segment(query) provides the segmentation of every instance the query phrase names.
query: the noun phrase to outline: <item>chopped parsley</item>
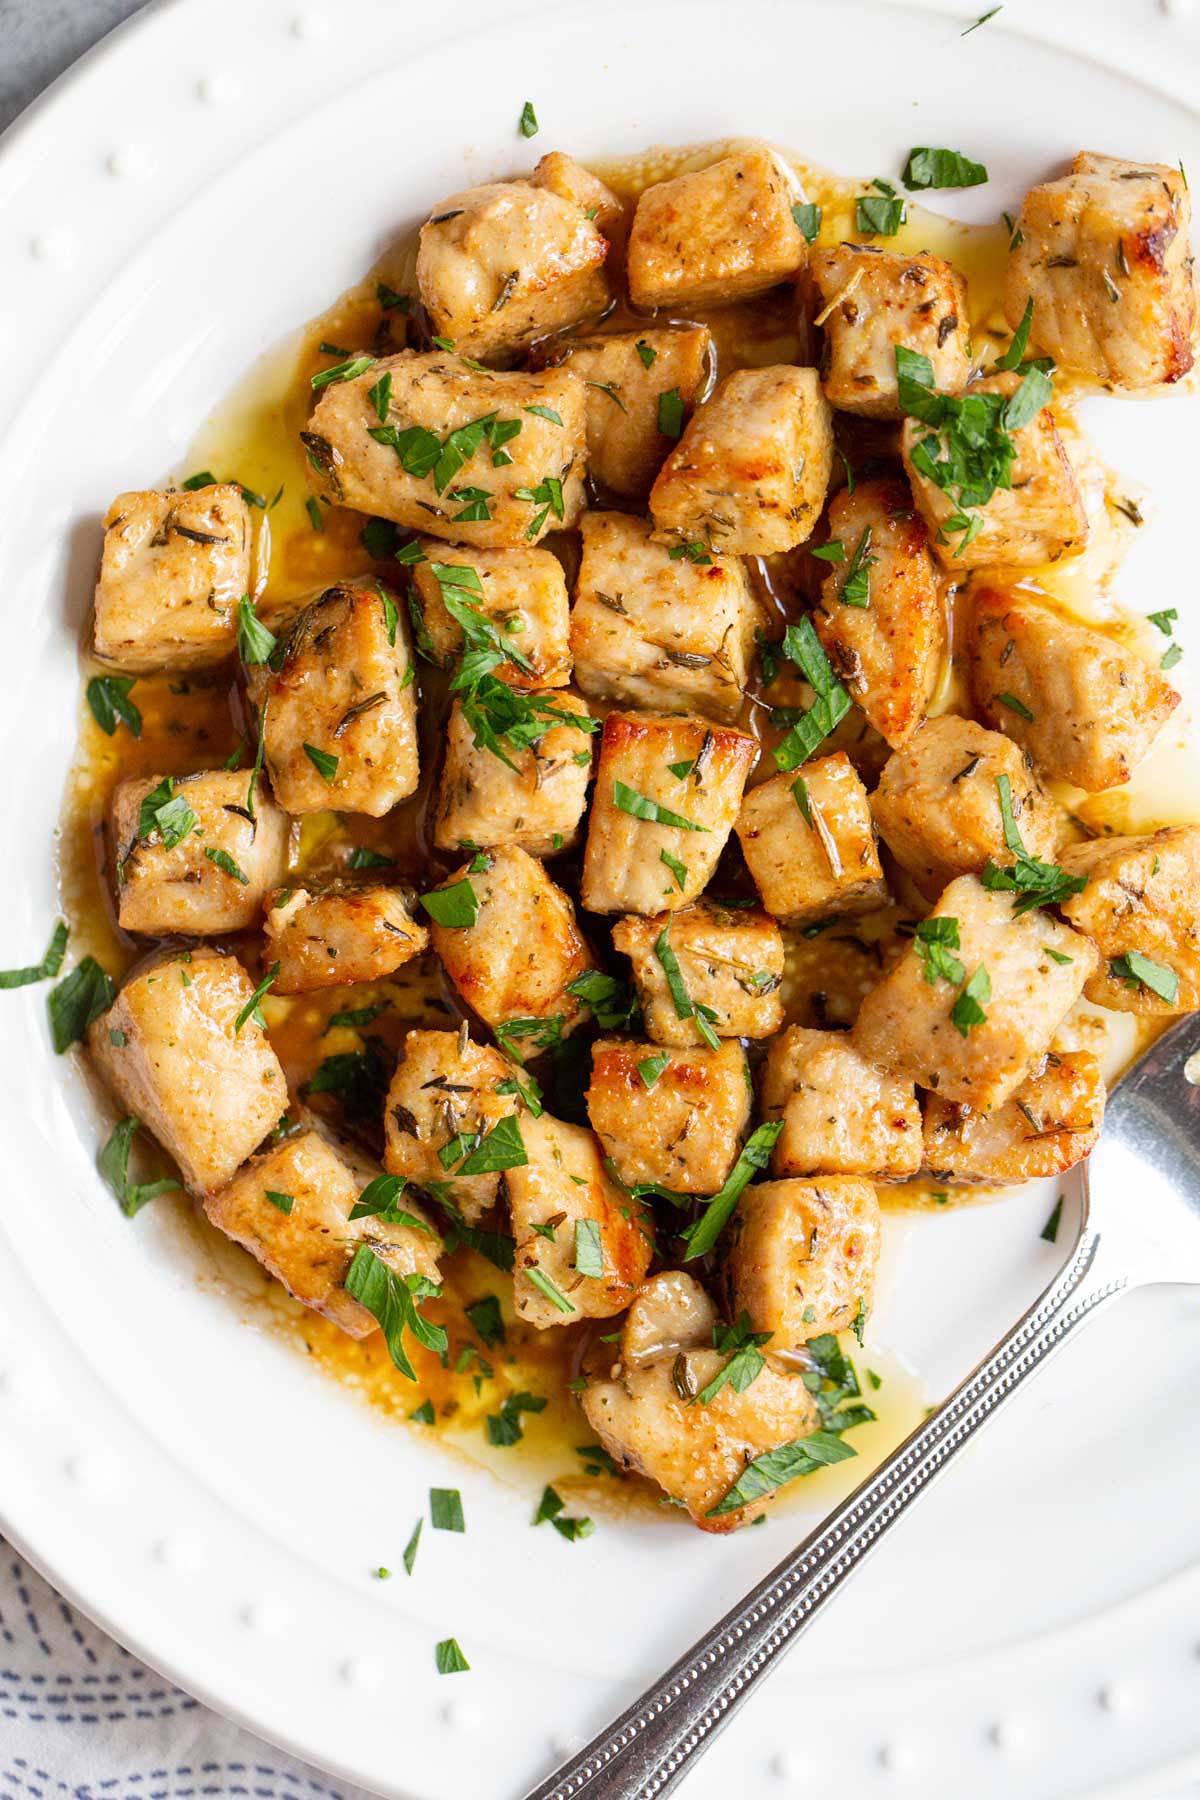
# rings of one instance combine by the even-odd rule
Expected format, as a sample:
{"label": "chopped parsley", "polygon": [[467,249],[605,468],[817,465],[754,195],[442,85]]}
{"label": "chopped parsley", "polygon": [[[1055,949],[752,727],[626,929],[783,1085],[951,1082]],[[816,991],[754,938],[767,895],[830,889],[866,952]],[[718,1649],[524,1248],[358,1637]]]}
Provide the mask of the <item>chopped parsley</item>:
{"label": "chopped parsley", "polygon": [[661,1051],[650,1055],[638,1063],[638,1072],[644,1086],[648,1090],[653,1088],[661,1077],[670,1062],[669,1052]]}
{"label": "chopped parsley", "polygon": [[310,380],[310,386],[314,391],[318,391],[332,384],[352,380],[364,373],[373,366],[374,358],[368,355],[359,355],[351,357],[331,367],[313,374]]}
{"label": "chopped parsley", "polygon": [[741,1475],[718,1504],[708,1510],[707,1517],[716,1517],[737,1510],[753,1501],[767,1496],[799,1477],[816,1472],[819,1468],[853,1457],[857,1452],[837,1435],[826,1430],[819,1430],[807,1436],[762,1453],[747,1464]]}
{"label": "chopped parsley", "polygon": [[863,609],[869,605],[869,571],[879,560],[877,555],[868,554],[871,540],[872,528],[867,524],[861,533],[838,597],[841,604]]}
{"label": "chopped parsley", "polygon": [[638,792],[623,782],[616,780],[613,787],[613,802],[617,809],[641,820],[687,831],[707,833],[709,828],[694,822],[676,813]]}
{"label": "chopped parsley", "polygon": [[266,1023],[259,1006],[260,1001],[272,986],[280,971],[280,964],[277,960],[270,968],[237,1016],[233,1034],[237,1036],[244,1024],[251,1019],[260,1027],[265,1029]]}
{"label": "chopped parsley", "polygon": [[603,1276],[605,1267],[599,1221],[593,1218],[580,1218],[575,1221],[574,1242],[574,1265],[577,1272],[584,1277],[598,1279]]}
{"label": "chopped parsley", "polygon": [[810,203],[795,203],[792,208],[792,217],[808,244],[812,244],[820,232],[822,220],[822,210],[820,206]]}
{"label": "chopped parsley", "polygon": [[469,929],[475,925],[480,903],[476,890],[468,878],[462,878],[422,896],[419,903],[435,923],[451,929]]}
{"label": "chopped parsley", "polygon": [[68,940],[68,926],[60,919],[54,926],[49,943],[41,961],[34,965],[0,972],[0,990],[11,990],[56,977],[60,972]]}
{"label": "chopped parsley", "polygon": [[1063,1197],[1060,1194],[1040,1234],[1041,1239],[1050,1243],[1056,1243],[1061,1222],[1063,1207]]}
{"label": "chopped parsley", "polygon": [[674,387],[661,393],[658,398],[657,423],[659,432],[666,437],[678,440],[683,430],[684,404],[678,388]]}
{"label": "chopped parsley", "polygon": [[965,1039],[973,1028],[986,1022],[988,1015],[984,1009],[985,1003],[991,999],[992,991],[990,977],[985,967],[981,964],[975,970],[956,999],[950,1013],[951,1022]]}
{"label": "chopped parsley", "polygon": [[376,1320],[383,1332],[393,1365],[407,1378],[415,1381],[416,1375],[403,1343],[404,1332],[408,1332],[422,1345],[437,1355],[445,1353],[449,1345],[445,1329],[426,1320],[420,1310],[420,1301],[427,1297],[437,1297],[441,1291],[440,1286],[421,1274],[398,1275],[368,1244],[359,1244],[345,1278],[344,1287]]}
{"label": "chopped parsley", "polygon": [[138,841],[149,843],[158,841],[166,851],[173,849],[196,829],[199,822],[196,814],[185,799],[175,793],[175,783],[171,776],[166,777],[142,799],[139,810]]}
{"label": "chopped parsley", "polygon": [[284,1192],[267,1188],[265,1192],[265,1197],[268,1202],[285,1216],[291,1216],[295,1203],[294,1196]]}
{"label": "chopped parsley", "polygon": [[966,973],[964,965],[952,952],[960,947],[958,918],[935,916],[918,923],[914,935],[914,949],[923,965],[926,983],[933,986],[941,978],[955,985],[963,981]]}
{"label": "chopped parsley", "polygon": [[[792,771],[809,757],[850,710],[850,698],[846,689],[836,678],[809,616],[805,615],[798,624],[787,626],[782,644],[782,654],[799,666],[815,695],[812,707],[797,716],[786,714],[788,728],[784,737],[772,752],[780,770]],[[777,712],[772,719],[782,718]]]}
{"label": "chopped parsley", "polygon": [[495,1294],[488,1294],[466,1307],[466,1316],[472,1328],[485,1345],[490,1346],[504,1342],[506,1335],[499,1299]]}
{"label": "chopped parsley", "polygon": [[538,133],[539,125],[534,107],[531,101],[525,100],[518,122],[519,133],[523,138],[530,139]]}
{"label": "chopped parsley", "polygon": [[771,1332],[752,1333],[748,1314],[743,1310],[732,1327],[717,1323],[714,1329],[714,1348],[729,1359],[713,1378],[694,1398],[694,1405],[708,1406],[725,1385],[729,1385],[740,1395],[753,1383],[766,1365],[759,1347],[769,1341]]}
{"label": "chopped parsley", "polygon": [[876,236],[895,236],[907,218],[905,202],[890,183],[877,178],[871,183],[876,192],[858,196],[855,201],[855,231],[861,235]]}
{"label": "chopped parsley", "polygon": [[1008,692],[1002,692],[995,695],[996,702],[1004,707],[1015,715],[1029,722],[1034,721],[1035,715],[1025,702]]}
{"label": "chopped parsley", "polygon": [[459,1533],[465,1533],[465,1522],[460,1491],[456,1489],[430,1488],[429,1493],[430,1519],[433,1529]]}
{"label": "chopped parsley", "polygon": [[470,1665],[457,1641],[453,1636],[438,1642],[435,1654],[437,1672],[442,1675],[469,1671]]}
{"label": "chopped parsley", "polygon": [[422,1516],[418,1518],[409,1539],[402,1554],[402,1559],[406,1574],[411,1577],[415,1564],[424,1521]]}
{"label": "chopped parsley", "polygon": [[141,1127],[141,1121],[132,1115],[122,1120],[114,1129],[99,1155],[97,1165],[99,1172],[117,1199],[126,1218],[135,1216],[145,1204],[167,1191],[179,1191],[181,1183],[174,1178],[165,1178],[142,1184],[133,1183],[127,1178],[132,1140]]}
{"label": "chopped parsley", "polygon": [[658,353],[653,347],[643,340],[638,340],[635,345],[635,349],[640,361],[645,369],[649,370],[657,359]]}
{"label": "chopped parsley", "polygon": [[685,891],[688,874],[688,866],[675,857],[664,848],[660,852],[660,860],[670,871],[680,892]]}
{"label": "chopped parsley", "polygon": [[245,665],[254,666],[269,663],[278,650],[278,639],[258,618],[253,603],[248,595],[243,595],[238,602],[238,623],[237,632],[239,656]]}
{"label": "chopped parsley", "polygon": [[1175,971],[1136,950],[1131,950],[1109,962],[1110,974],[1133,990],[1140,985],[1156,995],[1169,1005],[1174,1003],[1178,995],[1179,977]]}
{"label": "chopped parsley", "polygon": [[526,1391],[508,1395],[502,1403],[499,1413],[486,1416],[486,1430],[489,1443],[496,1447],[510,1447],[523,1439],[523,1429],[520,1421],[522,1414],[537,1414],[543,1411],[547,1404],[545,1397],[532,1395]]}
{"label": "chopped parsley", "polygon": [[550,1278],[539,1267],[531,1266],[524,1271],[531,1284],[559,1311],[565,1314],[571,1314],[577,1310],[573,1303],[567,1298]]}
{"label": "chopped parsley", "polygon": [[88,955],[51,991],[48,1001],[52,1040],[56,1052],[62,1054],[83,1037],[89,1025],[112,1004],[116,996],[116,988],[110,976],[92,956]]}
{"label": "chopped parsley", "polygon": [[1065,899],[1083,890],[1087,884],[1087,876],[1067,876],[1060,865],[1046,863],[1030,856],[1022,840],[1014,813],[1010,777],[1002,773],[996,780],[1005,844],[1016,859],[1012,866],[1000,868],[990,856],[981,873],[982,884],[989,890],[1009,891],[1018,895],[1013,906],[1013,916],[1021,916],[1035,907],[1059,904]]}
{"label": "chopped parsley", "polygon": [[704,1210],[684,1234],[687,1247],[685,1260],[692,1260],[709,1252],[715,1245],[734,1211],[742,1193],[756,1173],[766,1168],[773,1148],[783,1129],[783,1120],[762,1123],[749,1137],[724,1185],[708,1202]]}
{"label": "chopped parsley", "polygon": [[952,149],[923,147],[910,150],[902,176],[903,183],[909,190],[964,188],[983,184],[989,179],[985,166]]}
{"label": "chopped parsley", "polygon": [[668,922],[654,943],[653,950],[665,977],[677,1017],[681,1020],[692,1020],[701,1038],[713,1050],[719,1049],[719,1040],[710,1023],[717,1016],[711,1007],[694,1003],[688,993],[677,956],[670,942],[670,926]]}
{"label": "chopped parsley", "polygon": [[602,1031],[618,1031],[630,1028],[638,1010],[636,993],[632,986],[598,970],[587,970],[567,984],[566,991],[584,1002],[591,1010],[597,1024]]}
{"label": "chopped parsley", "polygon": [[250,885],[248,877],[232,857],[224,849],[207,846],[204,851],[205,857],[229,877],[245,887]]}
{"label": "chopped parsley", "polygon": [[100,729],[108,736],[114,736],[118,722],[124,723],[134,739],[141,738],[142,718],[139,708],[128,698],[135,683],[135,677],[108,675],[100,675],[89,679],[86,689],[86,699],[93,718]]}

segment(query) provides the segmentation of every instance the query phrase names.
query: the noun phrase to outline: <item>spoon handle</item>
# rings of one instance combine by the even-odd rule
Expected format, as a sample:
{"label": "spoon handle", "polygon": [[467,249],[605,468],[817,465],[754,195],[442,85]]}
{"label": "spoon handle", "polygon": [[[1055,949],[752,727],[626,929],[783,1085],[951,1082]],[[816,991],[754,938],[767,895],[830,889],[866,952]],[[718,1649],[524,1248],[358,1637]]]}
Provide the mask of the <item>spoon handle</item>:
{"label": "spoon handle", "polygon": [[1005,1401],[1082,1322],[1128,1286],[1124,1274],[1099,1283],[1092,1274],[1100,1237],[1085,1224],[1070,1261],[1023,1317],[963,1383],[798,1548],[615,1721],[525,1798],[531,1800],[655,1800],[671,1791],[751,1691],[896,1520]]}

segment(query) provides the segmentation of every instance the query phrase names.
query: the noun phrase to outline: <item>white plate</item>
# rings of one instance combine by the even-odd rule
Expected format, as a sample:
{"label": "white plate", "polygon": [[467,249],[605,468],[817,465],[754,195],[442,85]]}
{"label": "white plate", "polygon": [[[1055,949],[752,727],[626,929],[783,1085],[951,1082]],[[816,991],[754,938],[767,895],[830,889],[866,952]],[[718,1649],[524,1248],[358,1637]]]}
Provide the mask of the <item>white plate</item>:
{"label": "white plate", "polygon": [[[451,14],[379,0],[194,0],[143,14],[33,110],[0,152],[5,338],[0,347],[0,587],[9,611],[0,710],[10,869],[4,961],[37,955],[57,906],[47,854],[74,732],[77,627],[89,600],[101,512],[113,494],[170,467],[211,405],[253,359],[364,270],[386,236],[440,195],[559,144],[585,156],[751,131],[850,173],[894,172],[912,141],[957,144],[990,164],[992,185],[960,199],[965,217],[992,214],[1079,145],[1200,166],[1200,129],[1184,102],[1200,90],[1196,28],[1150,5],[1015,4],[970,37],[948,9],[774,0],[457,5]],[[379,1422],[215,1294],[165,1208],[127,1224],[92,1172],[98,1129],[77,1071],[49,1054],[40,989],[3,996],[0,1113],[6,1179],[0,1238],[0,1524],[57,1584],[133,1648],[200,1696],[312,1760],[392,1795],[502,1800],[542,1773],[560,1748],[598,1725],[785,1550],[797,1512],[726,1543],[664,1523],[605,1524],[582,1545],[529,1529],[529,1498]],[[924,1796],[1062,1796],[1180,1771],[1200,1745],[1195,1709],[1200,1351],[1191,1301],[1165,1291],[1116,1308],[1002,1419],[877,1556],[689,1781],[688,1794],[883,1792],[905,1779]],[[936,1394],[950,1385],[1050,1273],[1056,1253],[1038,1239],[1046,1201],[1036,1195],[894,1231],[894,1282],[874,1331],[909,1355]],[[1122,593],[1133,606],[1188,605],[1194,567],[1196,400],[1094,409],[1104,449],[1154,494],[1161,510],[1128,564]],[[415,1579],[371,1580],[378,1562],[394,1566],[431,1480],[463,1486],[467,1537],[426,1534]],[[431,1646],[453,1632],[471,1656],[472,1674],[439,1679]],[[514,128],[524,98],[536,100],[543,134],[526,146]]]}

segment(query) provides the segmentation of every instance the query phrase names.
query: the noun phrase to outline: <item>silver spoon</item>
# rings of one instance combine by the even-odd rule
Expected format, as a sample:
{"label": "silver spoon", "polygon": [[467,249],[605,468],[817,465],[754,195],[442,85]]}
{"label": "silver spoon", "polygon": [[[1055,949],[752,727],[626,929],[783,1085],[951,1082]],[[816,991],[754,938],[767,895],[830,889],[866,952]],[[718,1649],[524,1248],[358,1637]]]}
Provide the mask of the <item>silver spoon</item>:
{"label": "silver spoon", "polygon": [[652,1800],[670,1793],[751,1692],[891,1526],[1010,1395],[1084,1322],[1130,1288],[1163,1283],[1200,1283],[1200,1085],[1200,1016],[1192,1016],[1167,1031],[1119,1084],[1109,1105],[1100,1144],[1082,1170],[1079,1231],[1068,1261],[1043,1294],[972,1373],[827,1520],[613,1723],[527,1795],[526,1800]]}

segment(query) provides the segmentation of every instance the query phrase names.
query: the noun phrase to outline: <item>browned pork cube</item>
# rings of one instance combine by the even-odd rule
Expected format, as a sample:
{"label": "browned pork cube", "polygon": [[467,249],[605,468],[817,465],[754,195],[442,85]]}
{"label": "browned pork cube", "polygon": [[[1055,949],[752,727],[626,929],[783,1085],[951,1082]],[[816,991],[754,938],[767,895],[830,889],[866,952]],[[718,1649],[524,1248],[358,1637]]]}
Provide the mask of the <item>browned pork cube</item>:
{"label": "browned pork cube", "polygon": [[477,1154],[492,1132],[517,1115],[518,1103],[511,1064],[494,1048],[473,1043],[465,1033],[424,1030],[409,1031],[387,1098],[385,1113],[385,1167],[438,1197],[447,1199],[472,1224],[496,1201],[500,1179],[498,1159],[485,1150]]}
{"label": "browned pork cube", "polygon": [[876,247],[843,243],[812,252],[812,276],[822,304],[819,319],[824,328],[827,365],[823,383],[828,400],[838,410],[878,418],[900,418],[894,347],[901,345],[931,360],[934,387],[942,393],[961,394],[970,372],[970,333],[965,280],[950,264],[926,252],[910,256]]}
{"label": "browned pork cube", "polygon": [[718,160],[707,167],[648,187],[639,198],[628,245],[628,280],[632,303],[641,309],[717,305],[753,296],[795,275],[807,263],[807,245],[791,210],[804,197],[794,174],[774,151],[756,147]]}
{"label": "browned pork cube", "polygon": [[419,545],[425,559],[412,566],[412,579],[420,611],[436,657],[447,667],[464,651],[463,629],[446,605],[447,593],[453,607],[471,606],[494,626],[502,646],[514,654],[490,673],[518,688],[564,687],[570,679],[569,602],[563,566],[550,550],[523,547],[498,550],[465,549],[425,538]]}
{"label": "browned pork cube", "polygon": [[477,358],[525,348],[533,339],[602,313],[610,299],[603,268],[609,245],[585,209],[546,186],[524,181],[500,181],[465,190],[439,203],[420,230],[416,272],[419,294],[434,334],[450,339],[459,354]]}
{"label": "browned pork cube", "polygon": [[178,670],[213,666],[233,654],[237,644],[237,600],[250,589],[251,524],[248,506],[236,484],[218,484],[186,492],[131,491],[117,496],[106,514],[103,554],[95,596],[95,645],[97,656],[137,674],[162,667]]}
{"label": "browned pork cube", "polygon": [[115,1002],[88,1027],[88,1045],[99,1072],[127,1112],[135,1114],[176,1161],[188,1189],[200,1196],[222,1188],[274,1127],[289,1105],[284,1073],[262,1027],[251,1014],[255,988],[238,959],[209,949],[164,952],[138,966],[123,984]]}
{"label": "browned pork cube", "polygon": [[1037,347],[1063,366],[1115,387],[1136,389],[1182,378],[1193,366],[1196,303],[1190,235],[1191,210],[1186,178],[1180,168],[1080,152],[1067,175],[1033,187],[1025,196],[1012,238],[1004,290],[1005,314],[1015,330],[1032,299],[1032,335]]}
{"label": "browned pork cube", "polygon": [[840,1332],[865,1321],[872,1305],[881,1241],[880,1210],[874,1187],[867,1181],[846,1177],[828,1177],[816,1180],[782,1179],[750,1187],[742,1197],[729,1264],[736,1311],[746,1311],[754,1331],[771,1333],[774,1349],[788,1351],[825,1332]]}
{"label": "browned pork cube", "polygon": [[[948,521],[960,515],[959,499],[917,468],[913,452],[933,438],[929,452],[935,462],[944,460],[944,450],[928,426],[913,418],[905,419],[901,445],[915,503],[929,530],[935,554],[945,567],[958,571],[992,564],[1023,568],[1055,562],[1069,552],[1082,550],[1089,534],[1086,513],[1077,478],[1056,427],[1053,410],[1045,405],[1034,417],[1011,434],[1016,451],[1009,487],[999,487],[987,502],[966,516],[977,529],[973,535]],[[973,395],[994,393],[1011,399],[1022,378],[1014,373],[1002,373],[974,383],[968,392]]]}
{"label": "browned pork cube", "polygon": [[768,1049],[761,1090],[765,1117],[783,1120],[783,1130],[772,1151],[772,1171],[779,1176],[854,1175],[891,1181],[910,1179],[921,1167],[921,1115],[913,1083],[888,1073],[862,1058],[844,1033],[809,1030],[794,1025],[774,1039]]}
{"label": "browned pork cube", "polygon": [[461,928],[433,922],[432,937],[437,954],[462,997],[494,1032],[503,1050],[523,1062],[560,1041],[586,1017],[586,1008],[567,986],[596,965],[581,934],[571,899],[549,878],[542,864],[516,845],[479,853],[449,881],[468,883],[474,899],[474,922]]}
{"label": "browned pork cube", "polygon": [[963,876],[951,883],[901,959],[864,1000],[850,1038],[855,1048],[876,1065],[981,1112],[1000,1106],[1021,1085],[1032,1063],[1046,1052],[1055,1033],[1095,967],[1096,953],[1086,938],[1037,909],[1016,915],[1013,894],[986,890],[974,876]]}
{"label": "browned pork cube", "polygon": [[1147,837],[1101,839],[1074,847],[1063,854],[1062,864],[1066,873],[1087,876],[1087,887],[1063,903],[1064,915],[1097,947],[1101,962],[1084,989],[1088,998],[1115,1010],[1162,1015],[1200,1011],[1200,826],[1167,828]]}
{"label": "browned pork cube", "polygon": [[580,209],[606,234],[610,234],[622,222],[624,211],[621,202],[601,180],[567,154],[559,151],[550,151],[540,159],[530,179],[534,186],[546,188]]}
{"label": "browned pork cube", "polygon": [[611,334],[581,341],[568,340],[564,361],[584,380],[587,390],[588,472],[594,482],[617,495],[639,498],[647,494],[673,442],[678,438],[705,378],[711,352],[711,336],[706,326]]}
{"label": "browned pork cube", "polygon": [[945,604],[923,523],[915,513],[906,483],[878,478],[842,490],[829,505],[829,545],[841,547],[841,560],[831,562],[812,621],[833,667],[876,730],[894,747],[904,744],[919,725],[938,684],[947,647]]}
{"label": "browned pork cube", "polygon": [[281,878],[286,864],[289,820],[247,772],[217,770],[181,777],[136,777],[120,782],[114,792],[109,816],[119,922],[125,931],[155,936],[212,936],[257,925],[267,890]]}
{"label": "browned pork cube", "polygon": [[908,743],[889,757],[870,802],[876,827],[891,853],[927,899],[934,900],[957,875],[981,872],[989,858],[1001,865],[1012,864],[1013,854],[1005,841],[1000,779],[1006,778],[1014,821],[1030,857],[1053,861],[1060,832],[1060,811],[1039,783],[1028,758],[1009,737],[951,713],[926,721]]}
{"label": "browned pork cube", "polygon": [[809,539],[824,503],[832,465],[832,415],[815,370],[782,365],[733,371],[720,382],[710,398],[698,408],[660,470],[650,494],[650,510],[660,536],[683,545],[724,552],[765,555],[790,549]]}
{"label": "browned pork cube", "polygon": [[706,558],[702,565],[674,554],[653,539],[649,522],[619,512],[588,512],[582,522],[583,548],[571,618],[571,644],[579,687],[587,694],[622,705],[654,710],[691,709],[722,722],[735,722],[741,709],[763,615],[740,557]]}
{"label": "browned pork cube", "polygon": [[968,646],[975,704],[987,722],[1017,740],[1046,774],[1093,793],[1126,783],[1179,701],[1179,695],[1156,669],[1103,633],[1066,618],[1050,606],[1020,594],[987,589],[976,597]]}
{"label": "browned pork cube", "polygon": [[[576,523],[583,506],[586,456],[585,391],[581,380],[570,370],[495,372],[440,349],[420,354],[408,352],[375,362],[359,377],[326,385],[302,436],[312,490],[335,502],[456,543],[493,549],[535,543],[549,531]],[[469,453],[462,462],[436,455],[436,445],[472,426],[478,428],[456,442]],[[480,422],[500,425],[513,435],[499,437]]]}
{"label": "browned pork cube", "polygon": [[445,759],[439,786],[434,838],[438,849],[494,848],[513,843],[544,856],[574,846],[584,812],[593,758],[587,703],[568,690],[531,691],[529,698],[545,731],[529,748],[518,748],[503,741],[505,761],[485,744],[478,744],[460,701],[455,700],[446,729]]}
{"label": "browned pork cube", "polygon": [[924,1126],[925,1159],[936,1181],[1005,1184],[1061,1175],[1089,1155],[1099,1136],[1105,1104],[1105,1087],[1099,1059],[1085,1052],[1049,1053],[1042,1071],[1029,1077],[1008,1101],[989,1113],[979,1113],[932,1093],[927,1096]]}
{"label": "browned pork cube", "polygon": [[364,1243],[398,1276],[417,1274],[436,1282],[441,1243],[416,1199],[406,1193],[394,1203],[402,1223],[375,1213],[352,1221],[350,1214],[362,1192],[382,1171],[353,1147],[314,1127],[287,1137],[245,1165],[226,1188],[205,1198],[205,1210],[212,1224],[250,1252],[299,1302],[332,1320],[353,1338],[365,1338],[377,1329],[376,1319],[343,1285],[354,1254]]}
{"label": "browned pork cube", "polygon": [[513,1291],[517,1314],[542,1329],[573,1323],[584,1318],[607,1318],[624,1311],[645,1274],[651,1257],[652,1239],[647,1215],[606,1173],[594,1133],[544,1114],[521,1124],[528,1163],[507,1173],[507,1182],[515,1244]]}
{"label": "browned pork cube", "polygon": [[[612,934],[613,948],[629,957],[646,1028],[653,1041],[670,1046],[695,1046],[705,1041],[695,1018],[698,1009],[717,1037],[765,1039],[778,1030],[784,1018],[780,993],[784,969],[784,945],[777,923],[757,907],[734,909],[707,898],[676,913],[647,918],[629,917],[617,921]],[[654,946],[669,927],[669,943],[694,1012],[681,1020],[667,975]]]}
{"label": "browned pork cube", "polygon": [[590,1121],[620,1180],[628,1187],[645,1182],[658,1183],[680,1193],[713,1194],[723,1185],[736,1162],[749,1118],[752,1096],[745,1053],[737,1041],[723,1043],[718,1050],[662,1050],[656,1044],[604,1038],[594,1046],[587,1105]]}
{"label": "browned pork cube", "polygon": [[346,881],[311,889],[304,886],[282,887],[267,897],[264,925],[266,935],[265,962],[280,964],[272,989],[279,994],[303,993],[330,987],[380,981],[425,950],[429,935],[414,919],[400,890],[375,883]]}
{"label": "browned pork cube", "polygon": [[711,726],[692,716],[670,717],[614,712],[605,719],[583,868],[582,901],[588,911],[654,914],[676,910],[698,896],[709,880],[738,814],[745,780],[756,753],[754,738],[737,731]]}
{"label": "browned pork cube", "polygon": [[866,792],[846,753],[840,752],[803,765],[798,773],[779,773],[747,792],[736,827],[746,862],[767,912],[793,925],[813,922],[832,913],[851,914],[873,910],[887,898]]}

